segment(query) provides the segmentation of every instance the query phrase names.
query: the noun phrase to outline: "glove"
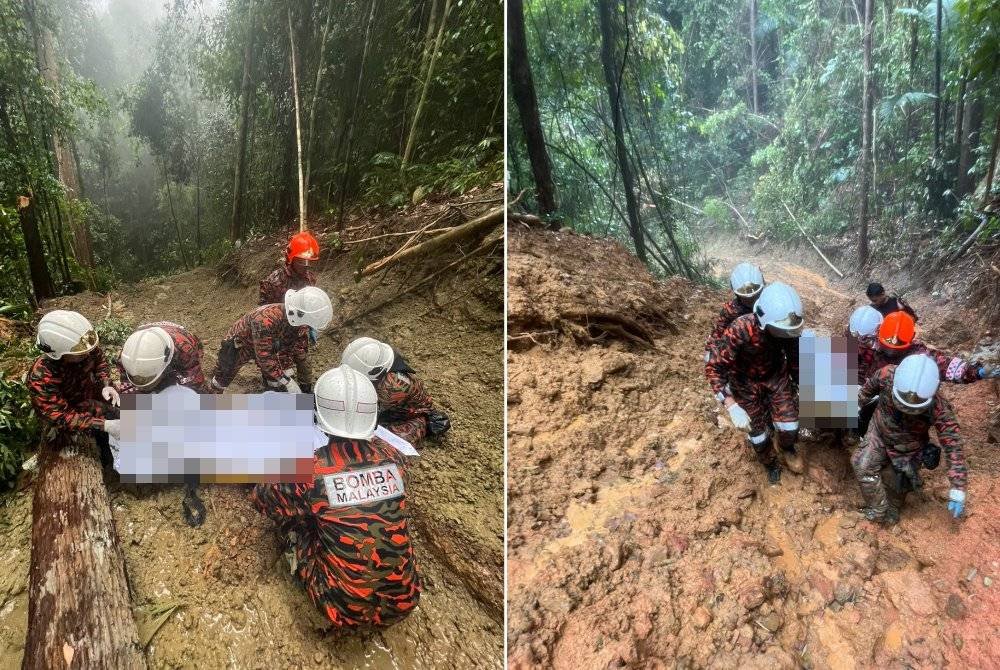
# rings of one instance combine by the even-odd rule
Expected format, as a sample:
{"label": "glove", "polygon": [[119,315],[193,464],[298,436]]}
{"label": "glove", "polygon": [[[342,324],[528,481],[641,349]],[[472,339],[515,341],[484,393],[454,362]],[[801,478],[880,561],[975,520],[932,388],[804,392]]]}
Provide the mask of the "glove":
{"label": "glove", "polygon": [[294,379],[289,379],[285,387],[286,392],[298,394],[303,392],[298,383]]}
{"label": "glove", "polygon": [[746,411],[738,404],[735,403],[730,406],[727,409],[734,426],[739,430],[748,431],[750,427],[750,418]]}
{"label": "glove", "polygon": [[979,379],[1000,378],[1000,367],[988,366],[985,365],[978,368],[977,375]]}
{"label": "glove", "polygon": [[102,396],[104,400],[111,403],[115,407],[120,406],[120,396],[116,389],[110,385],[104,387],[102,391]]}
{"label": "glove", "polygon": [[105,419],[103,430],[111,437],[115,438],[116,440],[120,440],[121,436],[120,431],[120,420],[116,419]]}
{"label": "glove", "polygon": [[709,362],[710,358],[710,355],[708,351],[706,350],[704,353],[703,359],[705,363]]}
{"label": "glove", "polygon": [[308,335],[310,343],[315,345],[318,341],[318,331],[310,326]]}
{"label": "glove", "polygon": [[953,488],[949,491],[949,495],[948,510],[952,513],[954,518],[958,518],[963,514],[966,497],[965,491]]}

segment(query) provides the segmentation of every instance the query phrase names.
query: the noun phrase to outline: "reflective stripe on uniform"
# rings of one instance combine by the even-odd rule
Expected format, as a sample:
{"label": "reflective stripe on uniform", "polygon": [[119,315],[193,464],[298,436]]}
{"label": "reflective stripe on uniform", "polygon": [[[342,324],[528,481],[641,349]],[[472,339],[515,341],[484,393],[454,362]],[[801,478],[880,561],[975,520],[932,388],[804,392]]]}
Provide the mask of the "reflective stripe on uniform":
{"label": "reflective stripe on uniform", "polygon": [[799,425],[799,421],[793,421],[791,422],[774,422],[774,426],[777,430],[782,431],[793,431],[798,429]]}
{"label": "reflective stripe on uniform", "polygon": [[749,436],[750,442],[754,444],[760,444],[764,442],[767,438],[767,432],[757,435],[753,435]]}

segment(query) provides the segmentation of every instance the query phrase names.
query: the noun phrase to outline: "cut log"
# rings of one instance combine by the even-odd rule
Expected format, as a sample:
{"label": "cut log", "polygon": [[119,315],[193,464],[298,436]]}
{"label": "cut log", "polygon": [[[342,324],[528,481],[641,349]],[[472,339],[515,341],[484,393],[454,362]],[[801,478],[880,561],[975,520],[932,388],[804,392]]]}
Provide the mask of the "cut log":
{"label": "cut log", "polygon": [[360,276],[364,277],[391,266],[401,261],[429,254],[438,249],[453,245],[464,239],[487,232],[504,221],[504,207],[499,207],[469,222],[455,227],[448,232],[417,245],[401,251],[368,265],[361,271]]}
{"label": "cut log", "polygon": [[132,611],[123,555],[115,527],[95,443],[91,437],[58,435],[51,440],[43,441],[40,451],[40,473],[34,488],[32,519],[28,625],[22,670],[62,668],[147,668]]}

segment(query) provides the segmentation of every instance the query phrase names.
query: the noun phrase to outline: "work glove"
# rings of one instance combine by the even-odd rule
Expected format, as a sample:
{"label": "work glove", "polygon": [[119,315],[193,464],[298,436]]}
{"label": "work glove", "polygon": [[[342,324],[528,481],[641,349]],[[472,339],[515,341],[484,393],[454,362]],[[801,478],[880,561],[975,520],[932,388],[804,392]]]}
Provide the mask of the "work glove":
{"label": "work glove", "polygon": [[102,391],[102,396],[104,400],[112,404],[112,406],[116,407],[120,406],[120,396],[116,389],[109,385],[104,387]]}
{"label": "work glove", "polygon": [[1000,367],[994,366],[984,365],[979,367],[977,373],[978,379],[1000,378]]}
{"label": "work glove", "polygon": [[958,518],[963,515],[966,497],[965,491],[954,488],[949,490],[949,495],[948,510],[952,513],[954,518]]}
{"label": "work glove", "polygon": [[703,359],[705,363],[709,362],[710,358],[710,355],[708,351],[706,350],[704,353]]}
{"label": "work glove", "polygon": [[730,417],[735,427],[740,430],[749,431],[750,427],[750,418],[746,411],[738,404],[734,403],[727,408]]}
{"label": "work glove", "polygon": [[298,383],[293,379],[289,379],[285,387],[286,392],[298,394],[303,392]]}
{"label": "work glove", "polygon": [[311,344],[316,344],[318,341],[318,331],[310,326],[308,337],[309,335],[309,340]]}
{"label": "work glove", "polygon": [[115,438],[116,440],[120,440],[121,436],[120,431],[120,420],[116,419],[105,419],[103,430],[111,437]]}

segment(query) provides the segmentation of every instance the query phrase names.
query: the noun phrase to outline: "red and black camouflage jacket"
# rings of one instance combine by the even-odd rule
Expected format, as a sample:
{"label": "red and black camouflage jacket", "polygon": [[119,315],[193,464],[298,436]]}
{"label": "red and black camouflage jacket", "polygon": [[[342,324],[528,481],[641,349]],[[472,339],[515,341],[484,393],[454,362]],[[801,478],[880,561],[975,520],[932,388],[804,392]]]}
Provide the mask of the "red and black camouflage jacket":
{"label": "red and black camouflage jacket", "polygon": [[858,384],[863,385],[873,372],[875,364],[875,359],[878,348],[877,340],[872,336],[858,338]]}
{"label": "red and black camouflage jacket", "polygon": [[363,441],[329,436],[329,444],[316,450],[314,457],[314,481],[309,484],[262,484],[255,487],[251,499],[258,510],[278,523],[283,532],[296,531],[297,572],[314,604],[337,626],[387,625],[404,617],[418,604],[421,583],[410,540],[403,456],[399,452],[379,440]]}
{"label": "red and black camouflage jacket", "polygon": [[967,470],[956,415],[950,403],[938,393],[932,405],[922,413],[913,415],[898,411],[892,400],[892,388],[896,365],[888,365],[880,369],[864,384],[859,393],[859,404],[864,405],[874,397],[879,396],[878,404],[872,420],[877,431],[877,439],[881,441],[890,458],[902,455],[914,455],[920,452],[929,440],[929,431],[932,426],[937,431],[939,443],[946,455],[949,466],[947,474],[952,487],[964,490],[967,483]]}
{"label": "red and black camouflage jacket", "polygon": [[44,356],[38,358],[30,369],[26,382],[33,406],[38,415],[62,430],[80,431],[92,428],[103,428],[103,404],[101,392],[105,386],[112,386],[109,365],[101,349],[96,346],[82,361],[68,362],[50,359]]}
{"label": "red and black camouflage jacket", "polygon": [[739,298],[734,296],[730,301],[724,304],[716,320],[715,324],[706,344],[706,351],[712,342],[718,339],[726,328],[737,318],[752,312],[752,306],[745,305]]}
{"label": "red and black camouflage jacket", "polygon": [[240,318],[228,331],[225,340],[232,340],[237,348],[251,348],[258,366],[264,378],[269,381],[278,381],[284,374],[284,370],[294,367],[299,369],[299,383],[310,383],[306,359],[309,327],[304,325],[296,327],[290,325],[285,316],[283,304],[269,304],[257,308]]}
{"label": "red and black camouflage jacket", "polygon": [[779,375],[788,375],[794,387],[798,385],[798,338],[777,338],[768,335],[752,313],[737,318],[716,338],[709,343],[709,359],[704,370],[713,392],[717,398],[732,395],[725,389],[731,381],[742,383],[767,381]]}
{"label": "red and black camouflage jacket", "polygon": [[300,289],[306,286],[316,286],[316,275],[307,269],[305,277],[293,273],[290,266],[287,264],[275,270],[260,282],[259,297],[258,304],[262,306],[274,303],[283,303],[286,290],[291,289]]}
{"label": "red and black camouflage jacket", "polygon": [[915,340],[907,350],[898,353],[879,347],[875,353],[871,374],[887,366],[899,364],[904,357],[915,354],[926,354],[934,359],[939,369],[941,380],[956,383],[972,383],[979,380],[978,367],[973,363],[931,348],[921,342]]}
{"label": "red and black camouflage jacket", "polygon": [[[154,393],[173,385],[182,385],[200,393],[214,393],[214,389],[206,381],[201,364],[203,353],[203,347],[199,338],[178,324],[166,321],[141,325],[137,330],[154,327],[162,328],[172,339],[174,346],[174,353],[169,367],[154,388],[144,390],[143,393]],[[129,381],[120,360],[116,361],[122,383],[122,393],[136,393],[137,389]]]}
{"label": "red and black camouflage jacket", "polygon": [[433,402],[423,383],[411,373],[390,371],[384,374],[375,384],[378,397],[379,413],[379,422],[383,425],[404,421],[418,417],[425,417],[433,408]]}

